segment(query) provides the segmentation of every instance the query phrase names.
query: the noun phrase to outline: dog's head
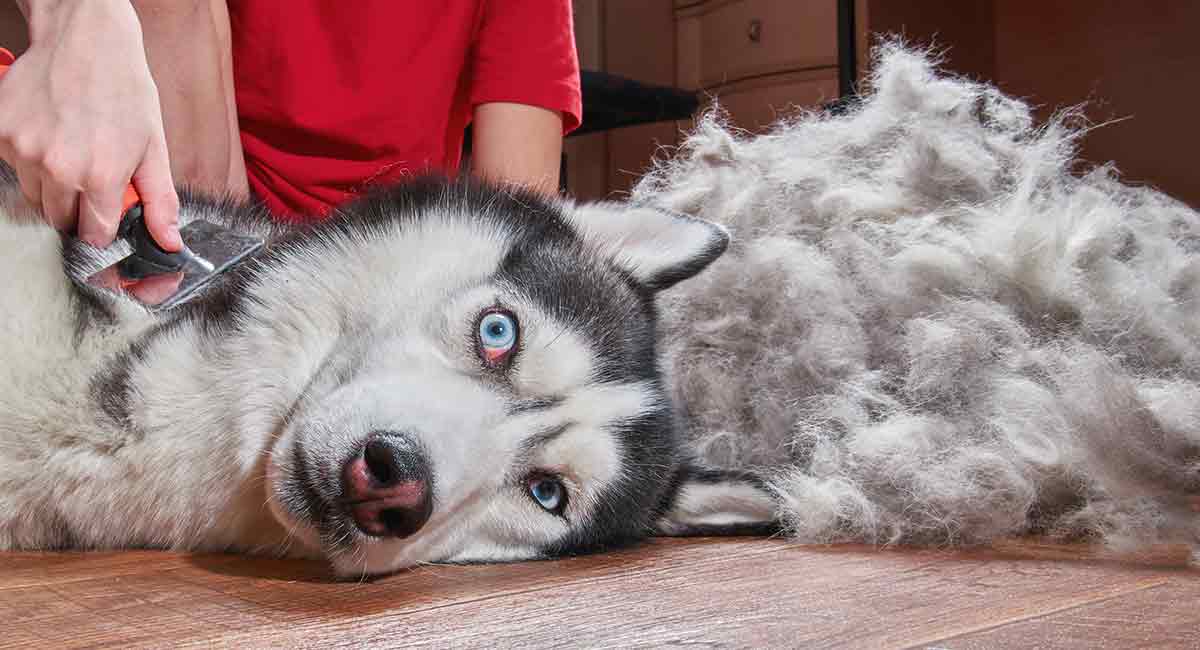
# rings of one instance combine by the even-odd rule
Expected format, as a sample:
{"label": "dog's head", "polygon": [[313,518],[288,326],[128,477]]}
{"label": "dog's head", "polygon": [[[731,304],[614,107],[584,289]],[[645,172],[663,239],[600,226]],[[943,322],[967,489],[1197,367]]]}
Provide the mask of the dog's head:
{"label": "dog's head", "polygon": [[269,452],[267,482],[272,512],[299,538],[321,548],[342,575],[377,574],[424,562],[485,562],[551,557],[612,547],[658,532],[681,534],[769,524],[775,511],[769,494],[752,480],[692,470],[680,447],[656,355],[655,294],[696,274],[724,252],[729,235],[715,224],[650,208],[612,204],[575,205],[461,184],[449,186],[417,184],[365,198],[325,225],[274,246],[249,310],[267,309],[280,348],[247,350],[264,360],[283,355],[303,393],[286,415]]}

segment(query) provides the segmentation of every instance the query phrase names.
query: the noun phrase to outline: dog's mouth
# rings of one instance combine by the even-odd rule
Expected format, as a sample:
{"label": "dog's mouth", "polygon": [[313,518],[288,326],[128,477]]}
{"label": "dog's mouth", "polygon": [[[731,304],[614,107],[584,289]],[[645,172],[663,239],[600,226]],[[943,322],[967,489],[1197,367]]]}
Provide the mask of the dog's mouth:
{"label": "dog's mouth", "polygon": [[319,468],[309,463],[305,457],[303,446],[297,443],[291,446],[290,453],[286,453],[284,458],[277,457],[269,463],[267,478],[269,495],[268,502],[274,515],[288,532],[287,546],[297,540],[303,541],[325,555],[347,546],[356,533],[352,528],[348,530],[340,523],[344,518],[339,515],[337,501],[326,494],[326,488],[319,479]]}

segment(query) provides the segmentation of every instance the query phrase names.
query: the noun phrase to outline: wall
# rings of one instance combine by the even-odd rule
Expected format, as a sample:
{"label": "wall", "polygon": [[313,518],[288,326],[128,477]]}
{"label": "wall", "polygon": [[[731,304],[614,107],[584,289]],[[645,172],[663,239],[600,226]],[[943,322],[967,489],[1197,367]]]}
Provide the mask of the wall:
{"label": "wall", "polygon": [[1095,122],[1124,119],[1092,131],[1083,142],[1082,157],[1096,163],[1114,160],[1127,181],[1148,183],[1200,208],[1200,167],[1193,158],[1200,152],[1200,129],[1196,128],[1200,90],[1196,80],[1200,62],[1197,31],[1200,27],[1200,2],[1177,0],[1147,0],[1135,3],[1122,0],[1004,0],[996,3],[995,77],[1003,90],[1042,105],[1041,116],[1046,116],[1056,107],[1092,100],[1086,114]]}
{"label": "wall", "polygon": [[[991,78],[995,71],[995,9],[997,3],[992,0],[906,0],[902,2],[894,0],[856,0],[855,16],[859,34],[896,35],[914,43],[944,48],[945,64],[948,69],[976,78]],[[868,46],[872,39],[859,38],[858,49],[859,69],[864,70],[870,65]],[[1000,5],[1009,0],[1000,0]]]}
{"label": "wall", "polygon": [[[1194,43],[1200,23],[1200,2],[1177,0],[988,0],[972,1],[950,0],[856,0],[859,33],[900,33],[918,43],[933,43],[946,48],[946,68],[977,78],[992,80],[1006,92],[1034,103],[1043,121],[1059,108],[1087,102],[1086,114],[1094,124],[1117,120],[1091,132],[1084,140],[1080,157],[1092,165],[1113,161],[1127,182],[1149,184],[1200,208],[1200,173],[1190,157],[1200,150],[1200,130],[1193,126],[1200,98],[1200,87],[1195,82],[1200,65],[1200,48]],[[859,38],[860,67],[865,68],[865,43]]]}

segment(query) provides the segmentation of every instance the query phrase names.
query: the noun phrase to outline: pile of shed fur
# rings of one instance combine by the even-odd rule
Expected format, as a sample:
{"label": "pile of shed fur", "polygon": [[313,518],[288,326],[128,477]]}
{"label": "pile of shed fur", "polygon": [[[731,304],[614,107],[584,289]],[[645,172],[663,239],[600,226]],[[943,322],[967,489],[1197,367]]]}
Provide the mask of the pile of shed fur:
{"label": "pile of shed fur", "polygon": [[705,459],[716,466],[762,469],[781,495],[788,532],[800,541],[972,545],[1023,534],[1101,541],[1119,550],[1150,543],[1185,542],[1200,548],[1200,516],[1191,507],[1200,491],[1200,213],[1158,192],[1121,183],[1111,166],[1078,172],[1076,145],[1085,132],[1076,110],[1037,126],[1027,105],[983,84],[942,74],[933,55],[893,42],[880,47],[869,89],[846,113],[802,113],[783,119],[767,134],[753,137],[728,128],[718,112],[707,115],[675,154],[661,161],[634,189],[634,200],[709,218],[732,229],[731,251],[707,271],[670,292],[664,304],[666,365],[690,435]]}

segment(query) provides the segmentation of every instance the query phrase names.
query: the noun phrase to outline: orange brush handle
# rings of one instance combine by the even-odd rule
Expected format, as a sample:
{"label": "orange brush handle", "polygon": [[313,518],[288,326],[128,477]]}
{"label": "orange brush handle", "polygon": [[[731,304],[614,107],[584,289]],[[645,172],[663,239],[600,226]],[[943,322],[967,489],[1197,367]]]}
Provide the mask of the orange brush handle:
{"label": "orange brush handle", "polygon": [[[131,182],[126,188],[123,195],[121,213],[123,215],[132,207],[141,202],[141,199]],[[6,74],[9,68],[15,61],[14,55],[7,48],[0,47],[0,79]]]}

